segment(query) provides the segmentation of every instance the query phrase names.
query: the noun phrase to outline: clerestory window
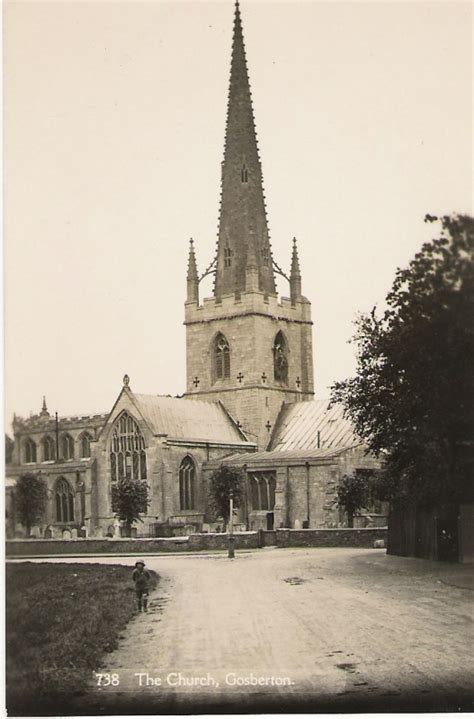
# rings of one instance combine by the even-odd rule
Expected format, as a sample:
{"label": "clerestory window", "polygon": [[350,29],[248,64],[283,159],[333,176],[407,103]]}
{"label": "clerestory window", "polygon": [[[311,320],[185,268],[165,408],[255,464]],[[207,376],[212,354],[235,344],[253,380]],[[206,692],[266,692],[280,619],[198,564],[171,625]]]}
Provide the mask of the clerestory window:
{"label": "clerestory window", "polygon": [[68,460],[73,459],[74,455],[74,441],[71,435],[66,434],[61,437],[61,454],[63,460]]}
{"label": "clerestory window", "polygon": [[42,444],[43,450],[43,461],[54,461],[56,458],[56,446],[55,442],[52,437],[46,436],[43,440]]}
{"label": "clerestory window", "polygon": [[25,443],[25,452],[24,454],[26,463],[37,463],[37,447],[35,441],[30,438],[28,438]]}

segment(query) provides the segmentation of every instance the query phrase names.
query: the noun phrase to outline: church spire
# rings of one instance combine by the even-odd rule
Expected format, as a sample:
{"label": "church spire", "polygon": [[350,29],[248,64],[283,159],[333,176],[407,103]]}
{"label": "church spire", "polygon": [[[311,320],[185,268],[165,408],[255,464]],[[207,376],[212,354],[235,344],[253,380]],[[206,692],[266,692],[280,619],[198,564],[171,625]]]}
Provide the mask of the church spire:
{"label": "church spire", "polygon": [[195,255],[193,239],[191,237],[190,242],[188,259],[187,280],[187,302],[198,302],[199,296],[199,278],[198,276],[196,259]]}
{"label": "church spire", "polygon": [[247,270],[250,261],[252,272],[256,263],[257,289],[267,294],[276,292],[264,199],[262,173],[258,151],[239,5],[236,1],[231,66],[228,100],[224,159],[222,164],[221,197],[215,289],[215,297],[245,291]]}

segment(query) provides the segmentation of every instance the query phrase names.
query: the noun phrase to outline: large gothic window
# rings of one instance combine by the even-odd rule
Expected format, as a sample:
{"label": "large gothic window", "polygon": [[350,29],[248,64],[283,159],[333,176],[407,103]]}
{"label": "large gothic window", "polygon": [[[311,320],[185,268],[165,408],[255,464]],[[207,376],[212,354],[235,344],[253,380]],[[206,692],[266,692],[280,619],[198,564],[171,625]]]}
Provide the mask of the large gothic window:
{"label": "large gothic window", "polygon": [[126,478],[143,480],[147,478],[147,464],[144,437],[137,423],[128,413],[124,412],[117,420],[113,429],[112,434],[110,448],[111,478],[113,482]]}
{"label": "large gothic window", "polygon": [[275,494],[276,480],[274,472],[262,472],[258,473],[249,473],[249,483],[251,504],[253,510],[264,510],[273,511],[275,503]]}
{"label": "large gothic window", "polygon": [[227,341],[223,334],[219,333],[215,338],[214,349],[215,375],[215,379],[224,379],[230,377],[230,349]]}
{"label": "large gothic window", "polygon": [[61,437],[61,452],[63,460],[68,460],[73,459],[74,455],[74,441],[71,435],[66,434]]}
{"label": "large gothic window", "polygon": [[191,457],[186,456],[181,463],[179,471],[180,510],[191,510],[195,508],[194,504],[195,496],[195,478],[196,472],[194,462]]}
{"label": "large gothic window", "polygon": [[92,436],[88,432],[84,432],[80,438],[80,456],[83,458],[89,458],[91,455],[91,446]]}
{"label": "large gothic window", "polygon": [[55,442],[52,437],[46,436],[43,440],[42,444],[43,448],[43,461],[54,461],[56,458],[56,446]]}
{"label": "large gothic window", "polygon": [[274,379],[279,382],[287,383],[288,379],[288,347],[283,333],[280,330],[276,335],[273,348],[274,364]]}
{"label": "large gothic window", "polygon": [[25,443],[25,463],[36,463],[37,459],[37,447],[35,441],[30,438],[28,438]]}
{"label": "large gothic window", "polygon": [[56,513],[56,522],[74,522],[74,495],[67,480],[62,477],[57,480],[55,491]]}

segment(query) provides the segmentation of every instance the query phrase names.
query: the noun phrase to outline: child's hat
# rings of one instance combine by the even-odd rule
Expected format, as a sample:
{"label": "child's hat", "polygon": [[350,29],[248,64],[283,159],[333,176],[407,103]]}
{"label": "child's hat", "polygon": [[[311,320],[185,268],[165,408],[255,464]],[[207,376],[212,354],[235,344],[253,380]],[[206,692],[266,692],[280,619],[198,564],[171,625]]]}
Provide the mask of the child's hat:
{"label": "child's hat", "polygon": [[146,564],[142,561],[140,560],[136,562],[135,561],[135,565],[136,567],[140,565],[144,567],[145,565]]}

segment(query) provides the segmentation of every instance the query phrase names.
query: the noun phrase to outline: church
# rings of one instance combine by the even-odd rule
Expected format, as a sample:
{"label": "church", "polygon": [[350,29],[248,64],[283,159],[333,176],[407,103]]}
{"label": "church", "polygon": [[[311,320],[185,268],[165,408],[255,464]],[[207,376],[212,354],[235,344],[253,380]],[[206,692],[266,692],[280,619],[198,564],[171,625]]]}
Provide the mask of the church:
{"label": "church", "polygon": [[[311,302],[302,292],[302,273],[295,239],[289,249],[291,265],[286,275],[272,256],[239,4],[235,11],[216,256],[205,274],[214,274],[213,297],[200,299],[196,252],[191,240],[187,270],[185,311],[187,392],[181,397],[144,395],[133,392],[134,378],[124,377],[115,405],[107,412],[95,416],[52,417],[44,400],[41,412],[26,419],[13,417],[14,446],[12,463],[7,467],[7,537],[25,534],[15,513],[15,482],[26,472],[42,477],[48,486],[48,506],[44,520],[33,532],[42,537],[115,536],[120,531],[111,506],[111,488],[122,476],[146,481],[151,502],[137,530],[138,536],[167,536],[219,530],[223,522],[209,514],[207,497],[210,473],[223,463],[243,469],[246,496],[236,524],[241,529],[344,527],[346,519],[336,502],[337,486],[344,474],[378,466],[344,417],[342,408],[314,398]],[[381,507],[374,507],[374,512],[358,520],[381,526],[387,522]],[[276,273],[288,280],[288,297],[277,296]]]}

